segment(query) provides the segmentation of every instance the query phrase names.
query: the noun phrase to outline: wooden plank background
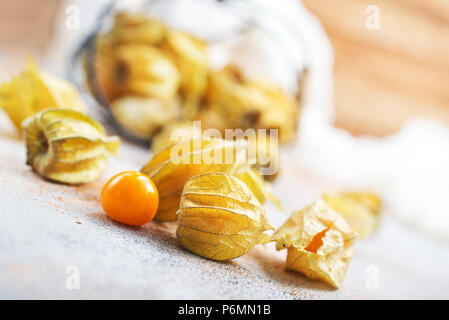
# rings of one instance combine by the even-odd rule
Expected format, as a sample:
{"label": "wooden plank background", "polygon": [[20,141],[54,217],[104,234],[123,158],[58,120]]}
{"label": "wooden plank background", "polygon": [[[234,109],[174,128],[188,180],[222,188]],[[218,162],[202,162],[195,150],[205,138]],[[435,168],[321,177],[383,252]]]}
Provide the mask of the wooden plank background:
{"label": "wooden plank background", "polygon": [[[424,116],[440,120],[449,125],[449,0],[347,0],[343,1],[325,0],[304,0],[305,4],[321,21],[328,34],[335,51],[335,91],[336,125],[347,129],[356,134],[368,134],[383,135],[396,131],[406,119],[415,116]],[[364,25],[368,16],[366,9],[370,4],[379,6],[380,30],[370,30]]]}

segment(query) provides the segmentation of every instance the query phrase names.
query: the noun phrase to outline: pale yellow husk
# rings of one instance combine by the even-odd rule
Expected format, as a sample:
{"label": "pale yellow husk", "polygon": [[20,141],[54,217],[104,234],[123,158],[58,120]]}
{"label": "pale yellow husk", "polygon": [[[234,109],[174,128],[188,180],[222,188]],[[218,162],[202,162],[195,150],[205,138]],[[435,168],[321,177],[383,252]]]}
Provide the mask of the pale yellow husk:
{"label": "pale yellow husk", "polygon": [[38,67],[32,58],[29,59],[25,67],[18,76],[14,77],[11,81],[4,83],[0,86],[0,108],[3,108],[17,129],[21,130],[21,123],[27,118],[45,109],[54,108],[62,108],[75,110],[85,112],[86,108],[79,95],[75,87],[71,84],[61,79],[59,79],[47,73],[40,72]]}
{"label": "pale yellow husk", "polygon": [[287,269],[299,271],[306,276],[312,279],[318,279],[324,281],[337,288],[341,285],[353,254],[353,247],[358,236],[345,221],[340,214],[332,210],[323,200],[319,200],[299,211],[293,212],[289,218],[273,235],[278,250],[284,249],[288,249],[286,264]]}
{"label": "pale yellow husk", "polygon": [[115,45],[135,43],[142,44],[155,45],[161,42],[166,35],[167,30],[165,25],[158,21],[153,19],[150,19],[146,16],[141,14],[126,12],[118,12],[114,18],[114,23],[110,32],[110,33]]}
{"label": "pale yellow husk", "polygon": [[[246,155],[247,149],[247,144],[244,140],[230,141],[219,139],[191,139],[166,148],[152,158],[141,170],[145,174],[152,179],[158,189],[160,198],[158,210],[156,214],[155,219],[159,221],[169,221],[177,219],[176,211],[178,210],[181,193],[184,186],[188,179],[192,177],[203,173],[218,172],[232,173],[237,171],[242,167],[247,165],[245,159],[241,157]],[[225,156],[227,154],[231,156],[227,160]]]}
{"label": "pale yellow husk", "polygon": [[165,124],[176,120],[180,114],[180,109],[179,102],[175,99],[158,99],[139,96],[124,96],[117,99],[111,104],[111,110],[116,120],[121,126],[134,135],[143,139],[148,139],[161,129]]}
{"label": "pale yellow husk", "polygon": [[24,121],[23,126],[26,141],[27,153],[27,163],[40,175],[50,180],[70,184],[78,184],[85,183],[95,180],[106,168],[110,154],[117,154],[120,141],[118,137],[107,137],[103,128],[100,124],[85,114],[67,109],[47,109]]}
{"label": "pale yellow husk", "polygon": [[[243,71],[232,65],[227,65],[218,70],[211,68],[208,59],[208,44],[195,36],[172,28],[165,24],[141,14],[119,12],[115,17],[114,23],[109,31],[97,37],[96,46],[95,65],[96,75],[105,96],[112,102],[124,96],[137,95],[165,100],[178,99],[181,103],[181,118],[188,120],[201,120],[205,129],[212,128],[220,130],[241,128],[270,129],[278,129],[280,142],[292,141],[296,136],[300,106],[296,95],[282,89],[277,83],[248,78]],[[128,128],[134,125],[131,117],[124,117]],[[270,180],[277,175],[265,176]],[[153,129],[149,135],[157,134]]]}
{"label": "pale yellow husk", "polygon": [[139,44],[127,44],[116,48],[114,53],[117,60],[116,68],[118,68],[117,72],[123,77],[119,80],[123,83],[124,89],[128,94],[135,94],[150,97],[165,99],[173,97],[176,93],[178,89],[180,81],[180,76],[176,67],[166,54],[161,50],[157,48]]}
{"label": "pale yellow husk", "polygon": [[272,191],[272,187],[270,183],[264,180],[262,176],[258,172],[255,168],[249,167],[243,167],[236,175],[241,181],[245,183],[255,196],[261,204],[261,206],[265,204],[267,200],[270,200],[279,210],[283,211],[281,203],[279,199],[273,195]]}
{"label": "pale yellow husk", "polygon": [[355,231],[359,234],[361,238],[365,238],[373,234],[378,227],[380,219],[380,211],[382,203],[380,198],[376,194],[367,192],[344,192],[340,193],[324,193],[322,196],[323,200],[335,211],[341,214],[346,221],[351,227]]}
{"label": "pale yellow husk", "polygon": [[[255,80],[245,77],[241,71],[231,66],[227,66],[221,70],[211,73],[207,99],[209,106],[209,110],[214,110],[225,122],[226,128],[257,128],[278,129],[280,142],[285,142],[293,140],[296,135],[299,111],[299,106],[293,95],[288,94],[283,90],[274,84]],[[219,128],[220,122],[209,124]]]}
{"label": "pale yellow husk", "polygon": [[245,254],[256,244],[271,241],[270,237],[263,232],[272,228],[265,215],[265,211],[256,198],[246,185],[236,177],[223,173],[209,173],[193,177],[185,185],[180,204],[177,233],[177,238],[186,249],[206,258],[216,260],[223,260],[232,259]]}
{"label": "pale yellow husk", "polygon": [[200,101],[204,95],[208,84],[208,72],[209,74],[208,64],[207,47],[205,42],[188,34],[173,30],[168,30],[166,38],[163,47],[177,67],[180,74],[180,95],[184,97],[184,115],[190,119],[194,118],[200,107]]}
{"label": "pale yellow husk", "polygon": [[151,147],[151,151],[156,154],[168,147],[172,146],[181,141],[189,140],[195,137],[201,137],[202,135],[201,129],[194,127],[192,121],[186,120],[180,120],[166,123],[158,133],[153,137]]}

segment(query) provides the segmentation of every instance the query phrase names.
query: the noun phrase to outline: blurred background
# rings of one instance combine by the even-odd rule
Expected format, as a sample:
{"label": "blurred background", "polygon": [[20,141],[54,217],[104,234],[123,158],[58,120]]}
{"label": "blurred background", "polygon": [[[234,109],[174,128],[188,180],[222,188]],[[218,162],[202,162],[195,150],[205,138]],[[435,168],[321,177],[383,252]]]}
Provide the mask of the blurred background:
{"label": "blurred background", "polygon": [[[449,0],[437,0],[221,0],[220,4],[249,3],[278,19],[281,24],[292,30],[289,41],[297,40],[297,46],[286,46],[285,51],[295,57],[289,60],[277,51],[261,50],[260,38],[251,38],[253,46],[246,58],[255,52],[259,58],[242,59],[258,71],[263,68],[278,71],[296,72],[289,66],[290,60],[299,60],[307,68],[306,86],[299,96],[305,95],[294,138],[280,148],[281,161],[279,178],[273,182],[274,195],[278,195],[288,213],[309,203],[324,191],[349,190],[371,191],[379,195],[383,201],[382,221],[378,237],[361,245],[371,247],[359,261],[369,264],[381,261],[386,290],[379,293],[395,292],[394,297],[402,297],[411,292],[418,297],[447,296],[447,279],[449,224]],[[73,55],[97,25],[99,13],[114,0],[18,0],[12,1],[0,0],[0,83],[7,81],[20,72],[30,54],[34,57],[41,69],[70,80],[75,79],[91,115],[109,126],[83,82],[81,63],[73,63]],[[136,170],[148,159],[149,151],[123,138],[121,157],[114,164],[124,170],[137,163]],[[180,0],[183,6],[180,10],[185,22],[206,32],[214,29],[195,7],[201,0]],[[19,141],[21,137],[0,111],[0,143],[11,139]],[[213,16],[208,18],[228,31],[228,26]],[[366,274],[357,259],[355,269],[359,271],[360,279]],[[259,17],[255,9],[245,13],[254,21]],[[167,4],[176,0],[145,0]],[[271,39],[279,34],[272,25]],[[73,78],[68,75],[71,69],[79,72]],[[24,149],[18,148],[15,156],[25,154]],[[269,103],[275,109],[281,109],[277,103]],[[279,225],[285,217],[278,214]],[[294,86],[298,89],[298,79],[294,78]],[[235,50],[237,57],[246,56]],[[268,119],[274,116],[271,108]]]}
{"label": "blurred background", "polygon": [[[355,135],[368,135],[382,136],[396,132],[406,120],[412,117],[421,116],[439,120],[449,125],[449,13],[449,2],[445,0],[398,0],[394,1],[382,0],[348,0],[341,2],[330,0],[303,0],[305,6],[322,22],[334,50],[334,67],[335,125],[345,129]],[[0,79],[8,78],[22,66],[26,56],[31,53],[38,58],[45,58],[57,33],[54,27],[60,16],[65,14],[67,6],[78,1],[46,0],[22,0],[10,1],[0,0]],[[365,11],[371,4],[379,7],[380,29],[369,29],[364,26],[370,13]],[[109,1],[96,1],[95,7],[99,7]]]}
{"label": "blurred background", "polygon": [[[343,2],[328,0],[283,0],[274,6],[270,1],[224,0],[230,5],[245,3],[266,8],[267,13],[275,18],[279,13],[289,18],[289,29],[299,31],[297,47],[305,44],[306,51],[287,46],[285,50],[300,60],[309,61],[305,92],[306,98],[300,118],[299,131],[288,156],[295,168],[318,176],[323,180],[340,188],[364,189],[376,192],[383,198],[386,210],[412,225],[443,237],[449,237],[449,134],[449,2],[445,0],[347,0]],[[13,2],[0,0],[0,81],[8,80],[19,72],[30,54],[35,57],[42,69],[66,78],[73,65],[72,56],[97,25],[100,12],[114,0],[58,0],[18,0]],[[181,14],[188,26],[195,26],[206,32],[214,27],[203,28],[193,3],[182,2]],[[267,66],[265,52],[282,64],[283,58],[264,51],[256,39],[254,44],[259,58],[247,60],[257,70]],[[84,86],[78,84],[89,106],[95,104]],[[292,208],[296,207],[295,199],[286,197]],[[276,71],[278,64],[274,63],[271,69]],[[182,20],[175,17],[174,22]]]}
{"label": "blurred background", "polygon": [[[356,134],[385,135],[398,130],[405,120],[414,116],[423,116],[449,123],[449,2],[444,0],[398,0],[394,1],[348,0],[341,2],[329,0],[304,0],[305,4],[321,21],[329,37],[335,53],[334,85],[335,91],[336,124]],[[378,5],[380,29],[359,28],[365,22],[367,15],[360,15],[371,5]]]}

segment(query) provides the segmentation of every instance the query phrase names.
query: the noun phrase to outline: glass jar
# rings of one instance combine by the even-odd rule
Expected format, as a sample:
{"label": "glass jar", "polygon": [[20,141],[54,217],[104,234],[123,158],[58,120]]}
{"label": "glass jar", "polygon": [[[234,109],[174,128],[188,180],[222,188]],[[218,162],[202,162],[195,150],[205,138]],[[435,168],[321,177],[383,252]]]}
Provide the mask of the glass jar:
{"label": "glass jar", "polygon": [[157,0],[135,1],[116,1],[105,7],[98,19],[98,24],[76,55],[77,64],[82,66],[84,76],[78,76],[78,82],[89,89],[93,102],[100,106],[109,123],[127,138],[138,143],[147,144],[161,129],[166,124],[183,120],[201,120],[205,128],[215,127],[222,131],[226,128],[276,128],[280,130],[281,143],[295,140],[307,71],[308,60],[304,37],[293,21],[268,0],[230,0],[226,1],[208,0]]}

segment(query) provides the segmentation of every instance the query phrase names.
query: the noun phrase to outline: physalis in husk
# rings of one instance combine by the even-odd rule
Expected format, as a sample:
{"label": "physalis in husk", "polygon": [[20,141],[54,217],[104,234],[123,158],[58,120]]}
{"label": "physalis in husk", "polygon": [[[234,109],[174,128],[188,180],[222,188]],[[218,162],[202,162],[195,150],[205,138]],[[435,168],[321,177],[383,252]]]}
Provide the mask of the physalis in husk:
{"label": "physalis in husk", "polygon": [[346,221],[351,227],[355,231],[359,234],[361,238],[365,238],[371,235],[378,228],[380,217],[380,211],[382,203],[379,197],[375,194],[367,192],[343,192],[334,194],[328,193],[324,193],[322,196],[323,200],[335,211],[341,214]]}
{"label": "physalis in husk", "polygon": [[4,109],[14,124],[16,128],[20,130],[22,121],[42,110],[52,108],[66,108],[84,112],[86,109],[77,91],[73,85],[63,80],[58,79],[47,73],[40,72],[34,60],[30,58],[25,67],[18,76],[14,77],[11,81],[4,83],[0,86],[0,108]]}
{"label": "physalis in husk", "polygon": [[255,168],[251,167],[244,167],[235,175],[242,181],[243,181],[252,192],[261,204],[261,206],[265,204],[267,200],[270,200],[279,210],[283,211],[281,203],[272,193],[272,188],[271,183],[265,181]]}
{"label": "physalis in husk", "polygon": [[299,211],[293,212],[287,221],[273,234],[273,238],[276,242],[276,246],[277,250],[287,249],[286,269],[295,270],[300,272],[311,279],[318,279],[326,282],[334,287],[338,288],[343,280],[353,254],[353,246],[358,236],[345,221],[340,214],[332,210],[323,200],[320,199]]}
{"label": "physalis in husk", "polygon": [[208,84],[208,78],[209,70],[208,65],[207,46],[205,42],[186,33],[168,29],[166,38],[162,46],[163,50],[165,50],[177,67],[179,71],[181,80],[180,87],[180,94],[184,100],[184,112],[186,117],[191,119],[196,116],[199,107],[200,101],[203,97]]}
{"label": "physalis in husk", "polygon": [[145,174],[154,181],[158,189],[160,198],[159,207],[155,219],[159,221],[170,221],[178,219],[176,213],[179,207],[179,203],[182,191],[186,181],[192,177],[203,173],[218,172],[222,172],[229,173],[238,171],[240,168],[247,165],[245,161],[241,157],[246,155],[247,149],[247,143],[243,140],[230,141],[221,139],[212,138],[210,139],[192,139],[178,143],[161,151],[152,158],[140,171]]}
{"label": "physalis in husk", "polygon": [[[219,70],[214,70],[209,64],[208,43],[193,35],[172,28],[162,22],[140,14],[121,12],[116,15],[112,26],[106,33],[100,34],[96,38],[94,76],[86,77],[90,87],[97,95],[100,88],[103,96],[112,102],[119,98],[131,95],[139,95],[152,98],[167,100],[178,99],[181,103],[181,111],[182,119],[203,121],[205,129],[214,128],[222,131],[233,128],[278,129],[281,143],[293,140],[296,136],[300,106],[300,101],[294,93],[285,91],[275,83],[249,78],[243,71],[230,64]],[[133,122],[124,117],[128,128],[133,126]],[[267,175],[268,179],[276,175]],[[92,82],[95,78],[99,83]]]}
{"label": "physalis in husk", "polygon": [[175,99],[158,99],[139,96],[134,96],[128,95],[117,99],[110,105],[111,111],[115,119],[121,126],[134,135],[142,139],[147,139],[151,137],[163,127],[167,123],[174,121],[179,117],[180,111],[179,102]]}
{"label": "physalis in husk", "polygon": [[105,170],[110,155],[117,153],[120,142],[119,137],[107,137],[103,127],[97,122],[85,114],[76,111],[65,109],[47,109],[22,122],[26,141],[27,153],[27,163],[40,175],[50,180],[70,184],[78,184],[85,183],[95,180]]}
{"label": "physalis in husk", "polygon": [[271,138],[269,134],[263,135],[256,134],[255,136],[249,138],[248,144],[250,149],[256,150],[256,162],[254,165],[255,169],[262,173],[266,171],[267,168],[272,168],[270,174],[263,174],[263,178],[268,181],[274,181],[277,177],[280,170],[279,151],[278,147],[279,147],[277,138]]}
{"label": "physalis in husk", "polygon": [[124,88],[123,90],[128,94],[136,94],[144,96],[164,99],[173,97],[179,88],[180,76],[176,67],[166,54],[161,49],[138,44],[126,44],[115,49],[115,54],[117,63],[115,66],[118,79]]}
{"label": "physalis in husk", "polygon": [[110,31],[111,37],[116,45],[128,43],[136,43],[152,45],[160,43],[164,38],[166,34],[166,26],[162,23],[156,20],[147,18],[149,17],[139,14],[127,12],[118,12],[114,18],[114,23]]}
{"label": "physalis in husk", "polygon": [[180,204],[177,233],[177,237],[181,244],[188,250],[206,258],[216,260],[224,260],[236,258],[248,252],[254,245],[268,242],[272,240],[264,231],[273,229],[267,219],[263,207],[246,185],[236,177],[223,173],[209,173],[192,177],[185,185]]}
{"label": "physalis in husk", "polygon": [[[181,140],[190,140],[196,136],[201,137],[202,133],[201,128],[198,128],[193,125],[192,121],[188,120],[179,120],[177,121],[169,122],[162,126],[162,129],[152,138],[151,147],[151,151],[154,153],[158,153],[164,149],[168,147],[172,146],[177,143]],[[176,140],[177,137],[180,140]]]}
{"label": "physalis in husk", "polygon": [[209,108],[220,114],[221,117],[226,120],[226,128],[270,128],[279,130],[279,138],[281,143],[290,141],[295,138],[297,129],[299,110],[298,102],[293,95],[289,94],[274,84],[255,80],[247,78],[240,70],[232,66],[228,66],[219,71],[211,73],[210,85],[208,89],[207,101]]}
{"label": "physalis in husk", "polygon": [[[265,135],[262,139],[256,132],[255,136],[247,136],[248,148],[256,162],[252,164],[252,170],[256,175],[249,173],[247,178],[252,180],[261,177],[265,180],[269,181],[273,181],[279,173],[279,167],[278,146],[277,139],[271,139],[269,135]],[[182,140],[187,140],[202,137],[210,138],[215,137],[207,130],[202,131],[201,123],[197,125],[199,121],[195,122],[188,120],[177,120],[163,125],[161,130],[152,137],[151,152],[157,153],[170,146],[172,146]],[[249,181],[252,183],[256,183],[265,190],[269,190],[271,185],[262,181],[258,182]],[[267,168],[272,168],[273,173],[262,175],[270,170]]]}

